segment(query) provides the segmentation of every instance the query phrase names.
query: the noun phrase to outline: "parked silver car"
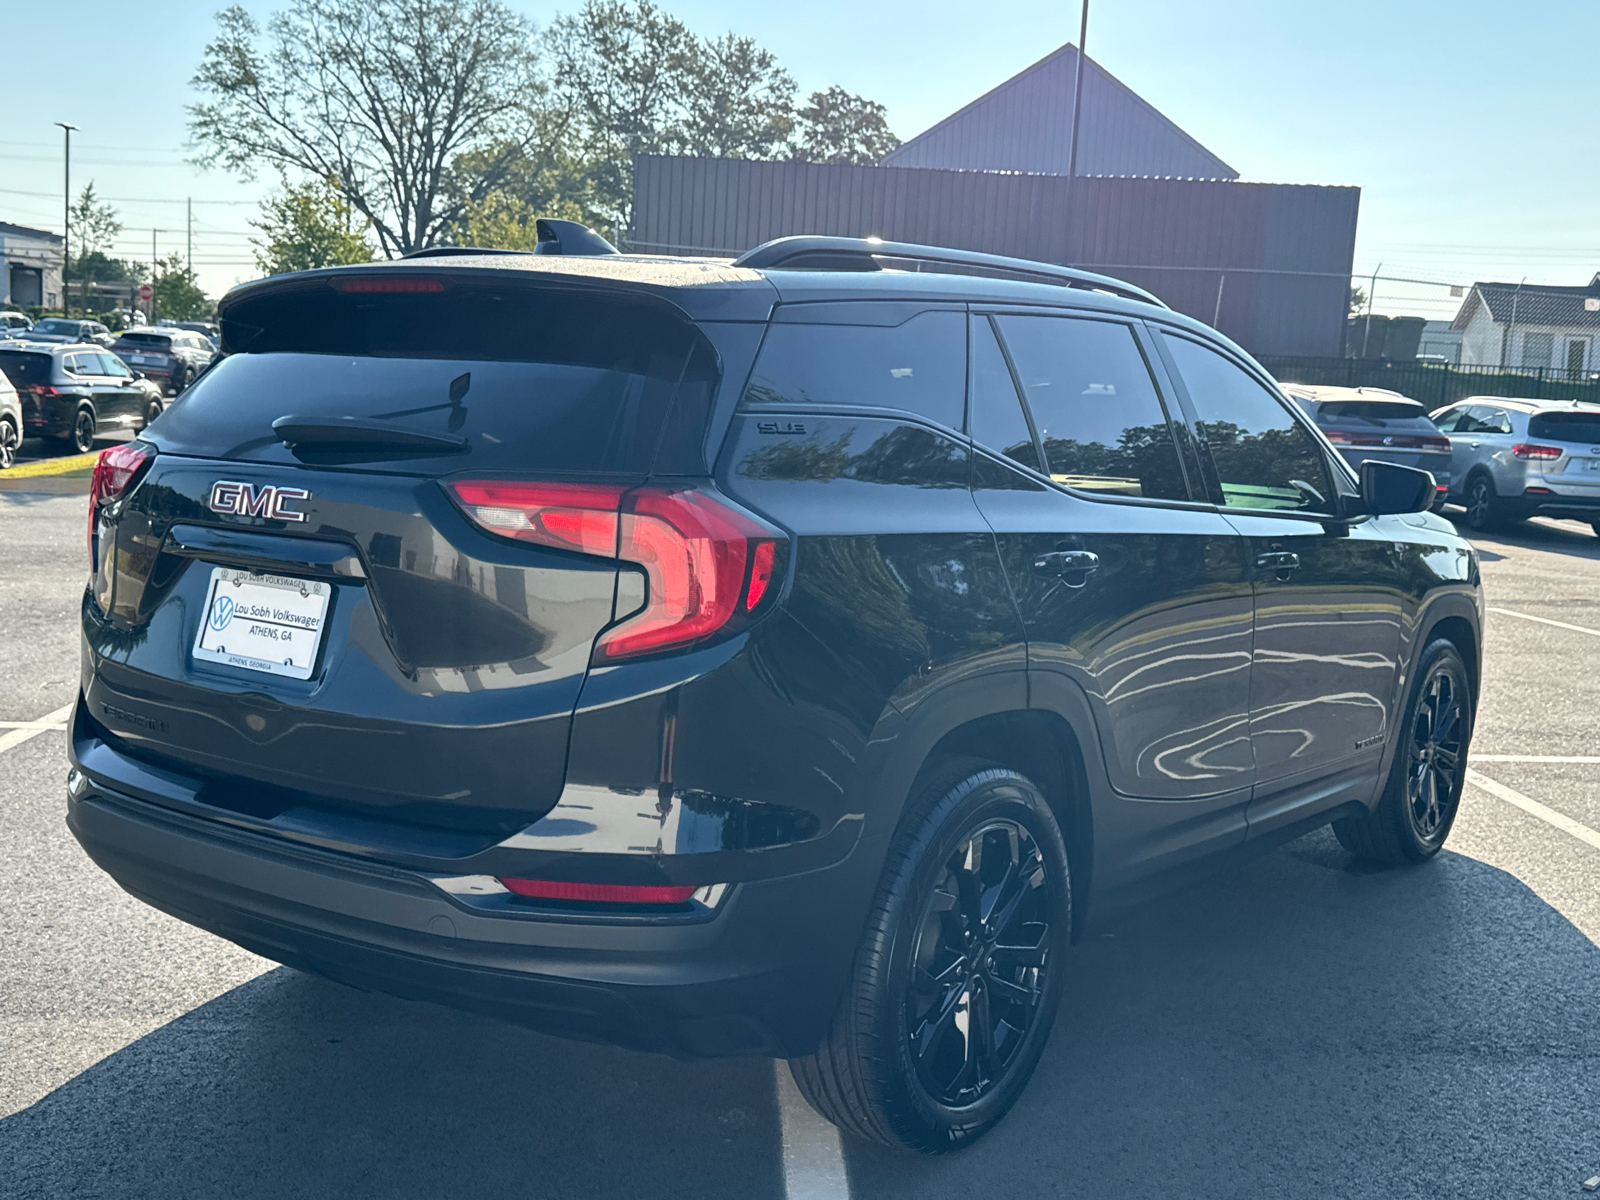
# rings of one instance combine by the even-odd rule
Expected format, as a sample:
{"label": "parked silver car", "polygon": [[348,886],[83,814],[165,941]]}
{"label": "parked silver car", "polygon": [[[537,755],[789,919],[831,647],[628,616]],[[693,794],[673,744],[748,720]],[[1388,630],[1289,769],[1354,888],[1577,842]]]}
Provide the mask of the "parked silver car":
{"label": "parked silver car", "polygon": [[1465,507],[1467,526],[1484,530],[1505,522],[1538,516],[1578,520],[1590,524],[1600,536],[1600,405],[1563,401],[1478,396],[1470,397],[1431,414],[1452,445],[1450,500]]}
{"label": "parked silver car", "polygon": [[1369,459],[1426,470],[1433,474],[1438,491],[1435,512],[1442,508],[1451,478],[1452,445],[1432,423],[1423,405],[1397,392],[1380,388],[1330,386],[1280,383],[1282,391],[1308,413],[1347,463],[1359,473],[1361,464]]}

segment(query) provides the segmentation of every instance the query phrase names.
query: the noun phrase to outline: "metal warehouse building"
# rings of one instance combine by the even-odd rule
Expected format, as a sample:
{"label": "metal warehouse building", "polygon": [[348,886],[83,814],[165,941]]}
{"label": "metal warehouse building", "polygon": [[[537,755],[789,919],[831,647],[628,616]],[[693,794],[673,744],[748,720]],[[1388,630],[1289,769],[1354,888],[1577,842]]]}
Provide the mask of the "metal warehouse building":
{"label": "metal warehouse building", "polygon": [[1077,51],[1068,45],[889,154],[880,167],[642,155],[635,162],[632,246],[640,250],[684,254],[735,254],[772,238],[792,234],[871,236],[1005,254],[1103,271],[1150,289],[1175,308],[1213,324],[1256,355],[1339,355],[1342,348],[1359,199],[1357,187],[1240,183],[1232,169],[1088,58],[1086,64],[1078,178],[1065,175]]}

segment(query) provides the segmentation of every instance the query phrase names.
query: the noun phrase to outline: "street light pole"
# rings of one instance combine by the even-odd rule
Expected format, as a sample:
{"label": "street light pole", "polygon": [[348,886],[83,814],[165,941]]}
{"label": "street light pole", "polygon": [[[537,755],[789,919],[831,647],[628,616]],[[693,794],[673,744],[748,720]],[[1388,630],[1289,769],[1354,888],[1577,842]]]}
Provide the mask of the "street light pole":
{"label": "street light pole", "polygon": [[[1080,226],[1075,212],[1076,188],[1075,181],[1083,83],[1086,65],[1086,41],[1089,0],[1081,0],[1080,36],[1075,64],[1072,117],[1069,136],[1066,209],[1068,221]],[[1071,250],[1070,256],[1074,262],[1079,258],[1079,247],[1075,238],[1068,242]]]}
{"label": "street light pole", "polygon": [[64,130],[64,222],[62,278],[62,306],[63,316],[70,317],[70,298],[68,288],[70,252],[70,133],[79,128],[69,122],[54,122]]}

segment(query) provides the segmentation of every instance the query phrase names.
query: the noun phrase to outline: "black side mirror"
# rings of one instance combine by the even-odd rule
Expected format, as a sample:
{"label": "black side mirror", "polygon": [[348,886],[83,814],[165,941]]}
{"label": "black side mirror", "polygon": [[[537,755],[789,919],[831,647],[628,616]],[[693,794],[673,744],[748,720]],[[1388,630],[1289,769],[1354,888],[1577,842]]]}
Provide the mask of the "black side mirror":
{"label": "black side mirror", "polygon": [[1436,498],[1436,482],[1429,471],[1369,459],[1360,464],[1359,473],[1363,511],[1373,515],[1403,514],[1428,511]]}

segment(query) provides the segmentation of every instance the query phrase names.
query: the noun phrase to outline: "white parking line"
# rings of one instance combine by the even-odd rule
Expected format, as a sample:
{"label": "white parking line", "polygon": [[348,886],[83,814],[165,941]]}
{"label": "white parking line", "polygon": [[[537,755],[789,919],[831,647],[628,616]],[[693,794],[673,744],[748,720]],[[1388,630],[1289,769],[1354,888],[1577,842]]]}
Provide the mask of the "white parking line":
{"label": "white parking line", "polygon": [[8,732],[0,734],[0,754],[22,744],[41,733],[65,730],[65,722],[72,709],[71,703],[33,722],[18,723]]}
{"label": "white parking line", "polygon": [[1600,764],[1600,756],[1521,755],[1478,754],[1473,752],[1470,756],[1470,761],[1478,763],[1564,764]]}
{"label": "white parking line", "polygon": [[1600,637],[1600,630],[1541,617],[1492,606],[1488,606],[1488,611],[1529,621]]}
{"label": "white parking line", "polygon": [[774,1061],[776,1086],[781,1122],[785,1193],[788,1200],[849,1200],[850,1191],[837,1128],[816,1113],[797,1090],[786,1061]]}
{"label": "white parking line", "polygon": [[1600,833],[1568,817],[1513,789],[1498,783],[1469,768],[1464,776],[1467,782],[1551,825],[1596,849],[1600,849]]}

